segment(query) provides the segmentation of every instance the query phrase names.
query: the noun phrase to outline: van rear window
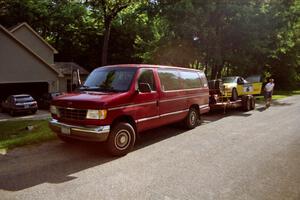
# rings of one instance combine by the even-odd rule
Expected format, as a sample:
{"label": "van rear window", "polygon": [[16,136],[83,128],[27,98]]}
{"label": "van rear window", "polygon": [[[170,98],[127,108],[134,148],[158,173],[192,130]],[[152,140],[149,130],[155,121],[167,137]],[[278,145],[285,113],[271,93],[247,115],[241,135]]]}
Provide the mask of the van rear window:
{"label": "van rear window", "polygon": [[183,81],[184,89],[187,89],[200,88],[202,84],[201,83],[199,75],[197,72],[189,71],[180,71],[180,74]]}

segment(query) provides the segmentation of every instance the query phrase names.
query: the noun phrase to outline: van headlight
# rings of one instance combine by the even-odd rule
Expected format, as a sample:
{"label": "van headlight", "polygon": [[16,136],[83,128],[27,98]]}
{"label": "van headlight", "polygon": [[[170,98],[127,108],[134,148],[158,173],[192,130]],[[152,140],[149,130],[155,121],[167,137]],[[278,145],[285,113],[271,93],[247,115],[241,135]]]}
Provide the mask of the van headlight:
{"label": "van headlight", "polygon": [[51,104],[50,109],[51,114],[56,115],[58,115],[58,110],[56,106],[52,105]]}
{"label": "van headlight", "polygon": [[105,119],[107,115],[107,110],[88,110],[87,113],[86,118],[89,119]]}

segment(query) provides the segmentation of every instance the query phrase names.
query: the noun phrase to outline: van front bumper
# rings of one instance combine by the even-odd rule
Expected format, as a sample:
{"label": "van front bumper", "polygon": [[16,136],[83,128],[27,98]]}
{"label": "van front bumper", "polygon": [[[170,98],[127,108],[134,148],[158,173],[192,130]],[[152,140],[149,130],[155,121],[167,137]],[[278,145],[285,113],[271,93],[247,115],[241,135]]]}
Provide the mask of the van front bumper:
{"label": "van front bumper", "polygon": [[105,126],[87,126],[89,127],[83,126],[79,126],[71,125],[59,122],[55,119],[51,119],[49,122],[49,127],[58,135],[65,136],[63,137],[68,137],[80,140],[91,141],[106,141],[108,137],[110,131],[110,127],[109,125]]}

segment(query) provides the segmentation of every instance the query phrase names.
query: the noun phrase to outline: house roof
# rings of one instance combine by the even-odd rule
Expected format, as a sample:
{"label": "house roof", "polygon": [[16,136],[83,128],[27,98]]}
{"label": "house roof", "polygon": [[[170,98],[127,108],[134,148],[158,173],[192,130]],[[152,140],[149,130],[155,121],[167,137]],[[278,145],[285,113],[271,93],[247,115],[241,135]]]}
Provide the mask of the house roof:
{"label": "house roof", "polygon": [[19,40],[10,32],[6,29],[0,24],[0,30],[1,30],[10,38],[18,44],[28,52],[31,54],[38,60],[55,72],[60,76],[58,77],[63,77],[63,74],[54,67],[49,64],[45,61],[38,55],[35,53],[23,43]]}
{"label": "house roof", "polygon": [[63,74],[66,75],[71,75],[72,71],[72,69],[79,69],[80,74],[88,75],[90,73],[87,70],[77,64],[73,62],[55,62],[54,67]]}
{"label": "house roof", "polygon": [[33,30],[31,26],[30,26],[25,22],[18,24],[8,29],[11,33],[13,33],[19,29],[24,26],[29,30],[40,40],[49,48],[53,51],[54,54],[56,54],[59,52],[53,47],[45,40],[34,30]]}

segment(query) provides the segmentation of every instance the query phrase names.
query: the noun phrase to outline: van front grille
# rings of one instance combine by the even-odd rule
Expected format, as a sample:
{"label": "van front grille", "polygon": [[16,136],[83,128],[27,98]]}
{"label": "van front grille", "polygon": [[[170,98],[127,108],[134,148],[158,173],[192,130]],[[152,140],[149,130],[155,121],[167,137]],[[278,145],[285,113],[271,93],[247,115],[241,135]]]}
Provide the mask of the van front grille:
{"label": "van front grille", "polygon": [[87,110],[82,109],[68,108],[59,108],[59,112],[60,118],[70,120],[82,120],[86,119]]}

